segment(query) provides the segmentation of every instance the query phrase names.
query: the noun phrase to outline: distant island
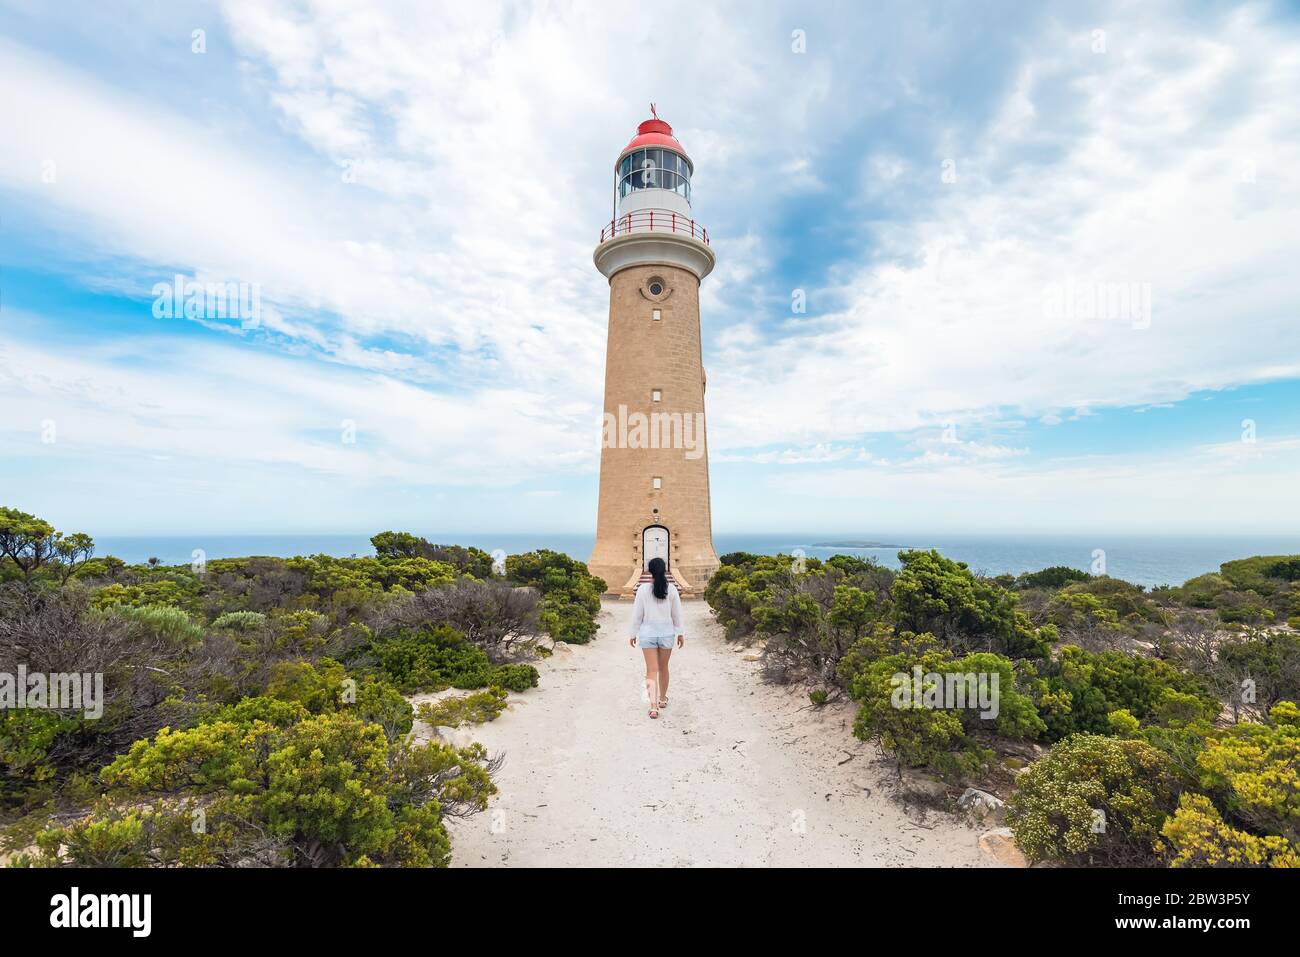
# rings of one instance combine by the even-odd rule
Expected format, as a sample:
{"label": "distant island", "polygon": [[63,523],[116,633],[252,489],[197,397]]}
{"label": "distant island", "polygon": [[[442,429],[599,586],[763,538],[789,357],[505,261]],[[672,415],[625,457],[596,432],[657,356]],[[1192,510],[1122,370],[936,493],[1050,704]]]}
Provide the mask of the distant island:
{"label": "distant island", "polygon": [[850,540],[834,540],[836,541],[816,542],[809,547],[822,548],[833,548],[837,547],[854,548],[901,548],[906,546],[868,541]]}

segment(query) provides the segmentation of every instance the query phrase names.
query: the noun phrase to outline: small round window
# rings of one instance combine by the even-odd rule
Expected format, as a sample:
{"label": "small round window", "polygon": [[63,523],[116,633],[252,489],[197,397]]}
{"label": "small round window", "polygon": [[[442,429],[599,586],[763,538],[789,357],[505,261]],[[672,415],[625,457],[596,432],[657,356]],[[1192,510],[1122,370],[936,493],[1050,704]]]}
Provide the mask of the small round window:
{"label": "small round window", "polygon": [[663,292],[663,284],[657,281],[650,282],[649,289],[650,294],[654,296],[660,296]]}

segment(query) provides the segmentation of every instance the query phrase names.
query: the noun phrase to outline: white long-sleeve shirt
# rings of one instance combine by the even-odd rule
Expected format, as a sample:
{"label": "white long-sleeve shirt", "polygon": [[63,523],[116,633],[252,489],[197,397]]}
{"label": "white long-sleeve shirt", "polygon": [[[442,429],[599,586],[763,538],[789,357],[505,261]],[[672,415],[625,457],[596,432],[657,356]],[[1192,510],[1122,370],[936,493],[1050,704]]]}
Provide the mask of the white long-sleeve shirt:
{"label": "white long-sleeve shirt", "polygon": [[631,629],[632,633],[631,638],[673,636],[683,633],[680,595],[674,583],[668,583],[668,593],[666,598],[658,599],[653,596],[653,582],[645,582],[638,586],[635,596]]}

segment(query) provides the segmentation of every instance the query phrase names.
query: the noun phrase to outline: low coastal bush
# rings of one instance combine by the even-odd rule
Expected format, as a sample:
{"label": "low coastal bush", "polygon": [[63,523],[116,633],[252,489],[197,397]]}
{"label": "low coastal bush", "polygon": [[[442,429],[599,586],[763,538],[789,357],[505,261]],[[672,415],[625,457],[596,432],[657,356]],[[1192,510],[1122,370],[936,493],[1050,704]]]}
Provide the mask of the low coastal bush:
{"label": "low coastal bush", "polygon": [[[1060,567],[1015,576],[983,577],[933,551],[900,551],[898,573],[844,555],[823,560],[731,553],[709,583],[704,594],[729,639],[761,639],[765,675],[770,681],[806,683],[814,705],[846,690],[858,702],[854,734],[875,742],[902,768],[923,769],[951,782],[1008,794],[1018,842],[1032,858],[1065,862],[1189,866],[1291,866],[1295,863],[1299,763],[1291,709],[1300,697],[1300,637],[1293,629],[1247,623],[1294,615],[1299,556],[1273,556],[1226,563],[1218,573],[1150,592],[1121,580]],[[997,678],[997,715],[943,697],[948,687]],[[1039,741],[1053,746],[1026,770],[1022,758],[1042,751]]]}
{"label": "low coastal bush", "polygon": [[1040,589],[1058,590],[1069,584],[1091,580],[1093,576],[1086,572],[1067,566],[1052,566],[1038,571],[1023,573],[1013,579],[1014,586],[1017,590]]}
{"label": "low coastal bush", "polygon": [[508,556],[506,560],[506,576],[513,584],[535,588],[540,596],[540,621],[547,632],[554,640],[583,645],[595,636],[597,629],[595,619],[600,610],[600,599],[607,586],[603,580],[590,574],[585,564],[558,552],[544,549],[517,555]]}
{"label": "low coastal bush", "polygon": [[838,555],[824,561],[778,556],[730,555],[706,588],[705,597],[730,639],[755,637],[764,641],[764,672],[773,682],[804,681],[844,689],[854,676],[841,663],[865,637],[878,633],[927,634],[956,655],[985,651],[1012,659],[1043,657],[1058,633],[1052,624],[1035,627],[1017,605],[1016,594],[973,574],[966,566],[929,551],[901,551],[901,570],[896,574],[870,561]]}
{"label": "low coastal bush", "polygon": [[1047,755],[1032,764],[1019,778],[1007,805],[1007,821],[1020,847],[1030,859],[1109,865],[1150,865],[1158,862],[1156,843],[1165,821],[1176,805],[1177,779],[1165,754],[1144,742],[1080,733],[1055,745]]}
{"label": "low coastal bush", "polygon": [[1042,661],[1038,670],[1043,679],[1041,697],[1051,704],[1043,708],[1048,740],[1056,741],[1075,733],[1107,734],[1111,727],[1109,714],[1123,709],[1140,722],[1156,720],[1168,709],[1190,698],[1199,713],[1212,716],[1218,712],[1218,704],[1194,675],[1179,671],[1164,661],[1115,651],[1089,652],[1067,644],[1053,658]]}
{"label": "low coastal bush", "polygon": [[1167,844],[1170,867],[1203,867],[1226,868],[1255,867],[1300,867],[1300,852],[1294,844],[1281,837],[1271,835],[1260,837],[1228,825],[1210,799],[1204,795],[1188,793],[1182,796],[1176,811],[1163,825],[1161,833]]}
{"label": "low coastal bush", "polygon": [[439,701],[422,703],[417,710],[417,718],[432,725],[455,728],[465,724],[479,724],[495,720],[505,710],[508,694],[501,687],[493,687],[486,691],[446,698]]}
{"label": "low coastal bush", "polygon": [[95,558],[89,536],[64,535],[34,516],[0,507],[0,671],[103,674],[102,714],[90,718],[77,707],[0,709],[0,850],[20,852],[19,862],[40,866],[139,866],[285,864],[302,866],[445,865],[449,851],[443,819],[480,810],[491,791],[492,762],[479,750],[409,745],[415,712],[403,694],[449,687],[476,691],[460,703],[465,721],[497,714],[508,692],[536,687],[539,672],[527,662],[545,630],[558,640],[589,640],[604,586],[579,563],[550,551],[513,557],[518,581],[504,581],[487,552],[390,531],[374,536],[374,557],[228,558],[194,565],[126,564],[111,556]]}
{"label": "low coastal bush", "polygon": [[364,652],[365,660],[372,660],[375,667],[405,693],[437,691],[450,687],[461,689],[478,689],[496,685],[512,690],[524,690],[537,684],[538,676],[534,666],[523,664],[493,665],[483,649],[465,640],[461,634],[447,624],[435,628],[401,629],[371,642]]}
{"label": "low coastal bush", "polygon": [[451,852],[443,818],[483,809],[495,788],[490,779],[491,764],[480,746],[458,750],[438,744],[414,746],[389,741],[376,725],[347,714],[327,712],[283,726],[262,721],[216,721],[183,731],[162,730],[153,740],[139,741],[102,771],[107,794],[90,813],[46,829],[36,836],[37,854],[21,856],[19,866],[249,866],[446,866]]}
{"label": "low coastal bush", "polygon": [[1018,608],[1016,595],[973,574],[964,563],[945,558],[936,551],[904,551],[898,554],[902,566],[891,589],[895,619],[900,630],[933,634],[941,643],[957,651],[991,651],[1011,658],[1042,657],[1055,634],[1036,629]]}
{"label": "low coastal bush", "polygon": [[1243,722],[1209,733],[1205,739],[1205,748],[1197,757],[1201,785],[1232,818],[1264,833],[1281,837],[1293,843],[1300,842],[1300,710],[1293,702],[1282,702],[1270,710],[1268,723]]}
{"label": "low coastal bush", "polygon": [[503,662],[533,655],[542,627],[538,595],[530,589],[517,587],[498,581],[481,582],[469,579],[463,579],[448,586],[431,589],[386,603],[378,612],[375,628],[382,636],[396,628],[433,629],[443,626],[451,628],[467,641],[483,650],[493,662]]}
{"label": "low coastal bush", "polygon": [[853,677],[849,691],[861,705],[854,723],[854,733],[865,740],[874,740],[903,767],[927,767],[949,777],[976,773],[994,758],[994,752],[981,742],[994,734],[1009,739],[1034,740],[1046,730],[1030,696],[1017,687],[1020,681],[1014,661],[985,651],[958,657],[930,635],[913,636],[905,633],[900,642],[904,650],[868,661]]}
{"label": "low coastal bush", "polygon": [[[761,556],[744,553],[730,553],[706,586],[704,596],[718,621],[723,625],[727,638],[731,640],[747,638],[756,631],[755,609],[764,606],[780,592],[788,591],[800,574],[793,569],[797,560],[790,556]],[[806,560],[806,573],[817,573],[822,567],[819,559]]]}
{"label": "low coastal bush", "polygon": [[488,580],[494,573],[492,556],[484,550],[470,546],[432,544],[425,539],[409,533],[388,531],[372,536],[371,542],[379,558],[392,560],[411,559],[422,559],[450,566],[460,574],[481,580]]}
{"label": "low coastal bush", "polygon": [[241,631],[253,631],[266,625],[267,617],[264,613],[252,611],[235,611],[224,613],[216,617],[212,623],[213,628],[229,628]]}
{"label": "low coastal bush", "polygon": [[1296,573],[1300,556],[1255,556],[1223,563],[1218,572],[1198,576],[1178,587],[1165,590],[1169,597],[1181,604],[1213,611],[1219,623],[1258,625],[1276,621],[1284,621],[1300,613],[1300,577]]}

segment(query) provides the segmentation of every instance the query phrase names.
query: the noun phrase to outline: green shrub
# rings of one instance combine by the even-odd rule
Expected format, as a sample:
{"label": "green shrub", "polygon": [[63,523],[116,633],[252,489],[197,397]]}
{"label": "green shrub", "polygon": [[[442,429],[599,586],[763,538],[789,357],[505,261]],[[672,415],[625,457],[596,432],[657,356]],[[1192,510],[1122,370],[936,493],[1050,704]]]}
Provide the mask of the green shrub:
{"label": "green shrub", "polygon": [[[343,713],[315,715],[284,728],[256,721],[249,725],[221,721],[182,731],[162,730],[154,740],[139,742],[102,772],[109,793],[102,805],[74,824],[49,828],[38,840],[40,854],[28,862],[42,866],[175,865],[239,865],[251,863],[312,867],[350,865],[446,866],[451,848],[442,820],[443,814],[481,811],[495,788],[489,777],[491,766],[480,746],[458,750],[435,743],[418,747],[389,743],[379,727]],[[191,827],[196,809],[202,809],[204,828]]]}
{"label": "green shrub", "polygon": [[1186,705],[1189,698],[1217,714],[1217,703],[1197,678],[1174,668],[1165,661],[1114,651],[1090,652],[1068,645],[1061,648],[1056,659],[1041,664],[1039,670],[1043,677],[1040,695],[1051,699],[1040,701],[1040,711],[1047,725],[1047,740],[1056,741],[1075,733],[1108,734],[1111,729],[1109,714],[1123,709],[1141,722],[1157,719],[1162,706],[1169,707],[1169,691],[1185,696],[1177,700]]}
{"label": "green shrub", "polygon": [[1115,737],[1126,738],[1140,738],[1140,722],[1128,711],[1124,709],[1109,712],[1108,719],[1110,731]]}
{"label": "green shrub", "polygon": [[510,690],[520,691],[537,685],[538,674],[534,666],[523,664],[492,665],[483,649],[468,642],[448,625],[430,629],[403,629],[376,639],[369,644],[366,654],[374,660],[378,669],[406,693],[441,690],[450,687],[469,690],[499,685]]}
{"label": "green shrub", "polygon": [[1238,693],[1243,681],[1248,679],[1253,683],[1256,705],[1265,711],[1280,702],[1300,700],[1300,635],[1281,631],[1250,631],[1243,637],[1229,641],[1221,641],[1218,646],[1218,664],[1231,675],[1233,691]]}
{"label": "green shrub", "polygon": [[782,589],[771,596],[769,604],[755,606],[752,610],[756,633],[766,639],[764,662],[769,678],[782,681],[800,679],[826,684],[837,683],[840,662],[852,647],[873,629],[880,615],[875,594],[845,582],[842,572],[833,567],[825,567],[794,579],[789,589]]}
{"label": "green shrub", "polygon": [[722,567],[737,566],[741,566],[754,563],[760,557],[757,554],[744,552],[731,552],[721,556],[719,560]]}
{"label": "green shrub", "polygon": [[1259,837],[1226,824],[1212,801],[1204,795],[1188,793],[1181,796],[1177,810],[1164,824],[1161,833],[1167,844],[1170,867],[1203,867],[1224,868],[1267,867],[1300,868],[1300,848],[1283,837],[1275,836]]}
{"label": "green shrub", "polygon": [[[926,766],[948,777],[975,772],[992,759],[993,752],[978,740],[995,734],[1007,738],[1034,739],[1046,729],[1030,697],[1017,688],[1018,678],[1013,661],[987,652],[956,658],[946,649],[934,646],[932,636],[919,636],[910,649],[869,661],[853,678],[849,693],[862,704],[854,723],[854,734],[865,740],[876,740],[885,752],[893,754],[900,766]],[[984,716],[974,688],[967,683],[972,677],[991,693],[996,686],[995,714]],[[925,699],[924,695],[941,692],[940,681],[963,694],[965,700]],[[916,700],[912,691],[919,678],[923,699]]]}
{"label": "green shrub", "polygon": [[522,664],[510,664],[498,666],[489,673],[488,680],[490,684],[496,684],[510,691],[521,692],[538,685],[539,676],[536,668],[530,665]]}
{"label": "green shrub", "polygon": [[1223,577],[1229,580],[1234,588],[1243,591],[1251,591],[1264,596],[1270,596],[1285,588],[1287,582],[1297,580],[1293,570],[1300,565],[1300,556],[1283,555],[1279,556],[1256,556],[1224,563],[1219,567]]}
{"label": "green shrub", "polygon": [[411,705],[394,686],[373,676],[351,679],[338,663],[325,659],[317,665],[305,662],[289,662],[276,669],[265,694],[241,699],[235,703],[202,710],[196,718],[196,724],[209,724],[226,721],[245,725],[260,721],[279,727],[286,727],[315,714],[346,712],[360,719],[380,726],[390,741],[402,737],[412,729],[414,711]]}
{"label": "green shrub", "polygon": [[992,755],[968,742],[959,715],[949,710],[920,707],[899,707],[895,704],[896,674],[908,675],[914,661],[926,668],[943,663],[949,652],[933,651],[917,659],[904,654],[889,656],[870,664],[854,678],[849,692],[861,703],[852,730],[860,739],[876,741],[885,753],[893,755],[899,768],[926,766],[946,776],[977,771]]}
{"label": "green shrub", "polygon": [[312,713],[299,701],[261,695],[253,697],[246,697],[233,704],[219,706],[201,712],[195,721],[196,725],[220,723],[232,723],[247,727],[258,721],[278,727],[287,727],[307,718]]}
{"label": "green shrub", "polygon": [[337,710],[346,711],[365,721],[376,724],[382,728],[390,741],[400,739],[412,730],[414,719],[414,709],[397,688],[385,681],[367,675],[357,683],[354,702],[345,699],[337,706]]}
{"label": "green shrub", "polygon": [[1017,590],[1040,589],[1059,589],[1072,583],[1091,580],[1093,576],[1088,573],[1069,566],[1052,566],[1038,571],[1022,573],[1014,579],[1014,586]]}
{"label": "green shrub", "polygon": [[180,573],[165,572],[133,584],[112,583],[98,590],[95,594],[92,605],[100,610],[116,606],[136,607],[155,606],[170,606],[197,613],[201,587],[197,579],[192,576]]}
{"label": "green shrub", "polygon": [[599,610],[599,595],[593,601],[583,598],[575,598],[569,593],[543,595],[539,607],[541,625],[554,640],[574,644],[585,644],[595,637],[598,630],[595,618]]}
{"label": "green shrub", "polygon": [[[794,567],[795,559],[789,555],[759,556],[733,552],[705,586],[704,596],[716,618],[724,626],[728,640],[747,637],[756,630],[755,612],[761,606],[770,605],[778,593],[792,589],[798,577]],[[806,559],[805,573],[819,572],[822,566],[817,559]]]}
{"label": "green shrub", "polygon": [[735,565],[723,565],[711,578],[704,595],[716,618],[723,627],[728,640],[744,637],[754,630],[752,611],[761,599],[761,593],[750,588],[748,578],[743,568]]}
{"label": "green shrub", "polygon": [[1289,582],[1300,580],[1300,556],[1289,556],[1272,561],[1264,568],[1263,573],[1267,578],[1283,580]]}
{"label": "green shrub", "polygon": [[58,772],[56,756],[51,753],[58,742],[76,737],[93,730],[93,724],[80,716],[68,716],[48,710],[0,709],[0,800],[7,804],[15,803],[25,798],[34,787],[46,782],[53,783]]}
{"label": "green shrub", "polygon": [[1202,774],[1201,784],[1235,818],[1264,833],[1282,836],[1293,842],[1300,841],[1300,710],[1292,702],[1281,702],[1270,711],[1271,724],[1239,723],[1208,737],[1197,761]]}
{"label": "green shrub", "polygon": [[1214,609],[1216,601],[1221,594],[1233,590],[1232,582],[1219,573],[1208,573],[1189,580],[1173,591],[1174,596],[1183,603],[1192,607],[1207,609]]}
{"label": "green shrub", "polygon": [[227,628],[245,632],[254,631],[261,628],[266,624],[267,616],[263,613],[251,611],[235,611],[222,614],[212,622],[214,628]]}
{"label": "green shrub", "polygon": [[194,648],[202,641],[205,633],[204,629],[193,621],[188,613],[181,608],[165,605],[155,605],[137,606],[109,606],[108,613],[131,626],[144,641],[160,641],[168,646],[176,648]]}
{"label": "green shrub", "polygon": [[536,588],[541,595],[540,612],[541,623],[554,640],[580,644],[590,641],[598,630],[594,620],[600,611],[600,599],[607,586],[603,580],[591,575],[584,564],[558,552],[543,549],[518,555],[507,556],[506,565],[507,576],[514,584]]}
{"label": "green shrub", "polygon": [[1254,591],[1229,591],[1218,594],[1214,601],[1214,607],[1220,619],[1226,623],[1240,623],[1247,624],[1258,623],[1270,619],[1272,615],[1264,599]]}
{"label": "green shrub", "polygon": [[[482,648],[493,662],[509,661],[538,653],[537,637],[543,632],[539,616],[539,599],[535,589],[512,586],[499,580],[485,581],[464,578],[452,584],[426,590],[387,604],[380,617],[383,632],[397,628],[426,629],[448,625],[469,642]],[[587,610],[572,606],[589,627],[594,620]]]}
{"label": "green shrub", "polygon": [[432,544],[426,539],[407,532],[380,532],[371,538],[371,542],[379,558],[393,560],[420,558],[450,566],[460,574],[468,575],[481,580],[486,580],[493,575],[493,557],[481,549],[470,546]]}
{"label": "green shrub", "polygon": [[1048,643],[1018,609],[1015,595],[972,574],[965,564],[944,557],[934,550],[925,551],[903,550],[898,557],[903,566],[893,583],[892,597],[899,629],[935,635],[942,643],[957,650],[987,650],[1013,658],[1046,656]]}
{"label": "green shrub", "polygon": [[493,687],[486,691],[446,698],[439,701],[422,703],[417,710],[417,718],[435,726],[458,727],[465,724],[478,724],[495,720],[506,709],[507,693],[503,688]]}
{"label": "green shrub", "polygon": [[1018,778],[1015,789],[1007,803],[1007,822],[1018,844],[1031,860],[1055,860],[1075,864],[1133,865],[1156,862],[1156,842],[1165,821],[1175,806],[1177,781],[1166,755],[1145,742],[1080,733],[1058,743]]}

